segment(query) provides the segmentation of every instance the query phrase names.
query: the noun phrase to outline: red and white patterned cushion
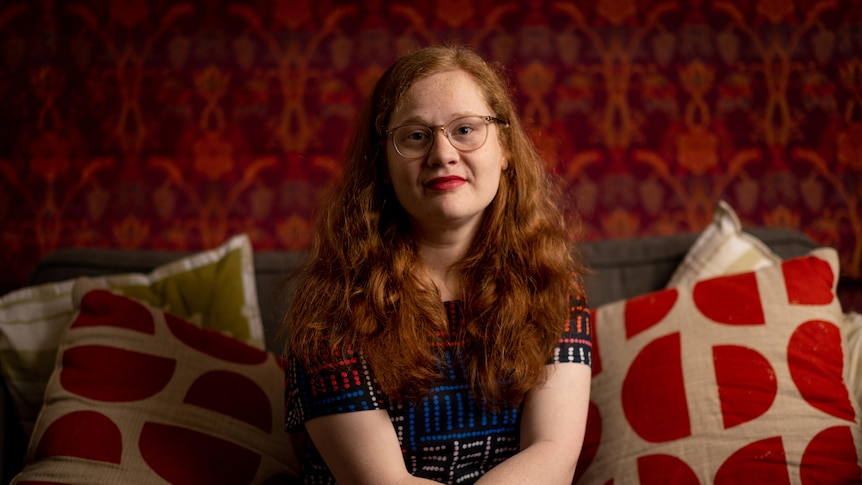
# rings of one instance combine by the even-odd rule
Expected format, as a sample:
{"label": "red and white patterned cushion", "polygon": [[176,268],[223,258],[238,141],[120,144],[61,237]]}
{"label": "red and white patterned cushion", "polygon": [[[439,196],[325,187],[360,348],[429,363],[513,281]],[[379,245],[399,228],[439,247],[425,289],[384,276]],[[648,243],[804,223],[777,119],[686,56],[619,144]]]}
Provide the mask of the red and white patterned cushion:
{"label": "red and white patterned cushion", "polygon": [[78,313],[61,342],[56,367],[47,386],[46,399],[28,449],[28,464],[14,483],[111,483],[241,484],[273,482],[298,473],[290,436],[283,431],[283,368],[277,356],[222,334],[201,328],[141,302],[103,289],[84,292]]}
{"label": "red and white patterned cushion", "polygon": [[842,314],[835,292],[838,272],[837,254],[831,249],[819,249],[806,256],[750,272],[709,279],[602,306],[594,311],[594,367],[587,435],[576,476],[577,483],[594,484],[621,483],[846,483],[862,481],[860,411],[845,385],[847,372],[840,325]]}

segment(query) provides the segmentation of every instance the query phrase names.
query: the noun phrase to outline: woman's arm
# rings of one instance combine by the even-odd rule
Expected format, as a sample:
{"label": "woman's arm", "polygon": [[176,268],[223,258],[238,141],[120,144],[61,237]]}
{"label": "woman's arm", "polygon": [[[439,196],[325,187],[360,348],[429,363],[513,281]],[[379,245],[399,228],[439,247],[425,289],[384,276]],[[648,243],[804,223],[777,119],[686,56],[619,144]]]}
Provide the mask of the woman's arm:
{"label": "woman's arm", "polygon": [[432,484],[436,482],[412,476],[407,470],[395,430],[385,410],[370,410],[330,415],[311,419],[304,424],[310,436],[327,465],[340,485],[368,484],[373,485],[409,485]]}
{"label": "woman's arm", "polygon": [[530,391],[525,399],[521,427],[521,451],[495,467],[478,480],[476,484],[571,484],[584,439],[589,400],[591,369],[585,364],[567,363],[550,365],[548,378],[545,383]]}

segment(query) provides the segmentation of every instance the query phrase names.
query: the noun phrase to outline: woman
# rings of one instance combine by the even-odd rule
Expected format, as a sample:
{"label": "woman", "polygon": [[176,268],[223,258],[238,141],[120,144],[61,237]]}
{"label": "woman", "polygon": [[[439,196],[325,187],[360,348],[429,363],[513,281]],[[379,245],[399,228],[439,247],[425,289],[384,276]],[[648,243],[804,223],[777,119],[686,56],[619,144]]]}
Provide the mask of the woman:
{"label": "woman", "polygon": [[552,200],[552,185],[541,160],[519,121],[505,79],[473,52],[463,47],[430,47],[396,60],[378,82],[347,152],[343,183],[321,215],[313,249],[287,317],[287,428],[304,425],[311,439],[304,471],[307,483],[371,484],[444,483],[571,483],[583,439],[589,398],[591,333],[577,276],[579,268],[569,252],[562,216]]}

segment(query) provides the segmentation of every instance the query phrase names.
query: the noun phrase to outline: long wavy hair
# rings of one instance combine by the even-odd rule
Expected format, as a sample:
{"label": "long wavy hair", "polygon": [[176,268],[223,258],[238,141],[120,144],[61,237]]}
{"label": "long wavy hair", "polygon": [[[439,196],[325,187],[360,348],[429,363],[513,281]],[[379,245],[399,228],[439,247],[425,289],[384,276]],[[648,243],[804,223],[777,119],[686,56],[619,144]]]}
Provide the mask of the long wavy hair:
{"label": "long wavy hair", "polygon": [[445,310],[436,288],[416,271],[422,264],[407,214],[398,201],[386,175],[385,129],[392,113],[414,82],[435,73],[460,69],[470,75],[478,85],[494,115],[510,123],[496,131],[509,161],[494,199],[485,212],[478,234],[457,269],[460,275],[465,322],[459,352],[464,359],[475,395],[492,408],[503,402],[516,404],[544,377],[543,370],[565,326],[572,297],[583,297],[574,277],[581,269],[571,253],[556,191],[543,162],[519,120],[510,88],[503,73],[465,46],[423,48],[397,60],[379,79],[345,154],[343,179],[319,215],[311,255],[299,274],[299,283],[283,325],[288,336],[285,351],[310,365],[325,355],[343,355],[347,352],[361,352],[381,390],[389,396],[409,400],[420,399],[440,376],[441,338],[448,331]]}

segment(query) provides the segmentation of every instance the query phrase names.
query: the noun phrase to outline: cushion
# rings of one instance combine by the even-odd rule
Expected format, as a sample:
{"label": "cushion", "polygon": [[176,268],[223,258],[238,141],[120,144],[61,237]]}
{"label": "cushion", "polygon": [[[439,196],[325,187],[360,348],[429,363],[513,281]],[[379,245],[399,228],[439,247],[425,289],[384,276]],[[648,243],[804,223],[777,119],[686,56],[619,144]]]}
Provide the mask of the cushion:
{"label": "cushion", "polygon": [[46,398],[28,447],[25,467],[12,483],[144,483],[221,484],[282,483],[298,472],[298,462],[291,445],[291,436],[284,432],[284,378],[282,361],[271,353],[228,336],[195,325],[145,303],[107,290],[86,288],[80,292],[80,310],[62,339],[56,364],[46,390]]}
{"label": "cushion", "polygon": [[848,385],[852,393],[858,404],[862,405],[862,364],[862,326],[862,314],[855,312],[848,312],[844,314],[843,324],[845,343],[847,347],[847,353],[849,362],[847,379]]}
{"label": "cushion", "polygon": [[586,437],[576,476],[578,483],[846,483],[859,479],[862,438],[859,407],[847,389],[847,359],[840,328],[843,316],[835,292],[839,268],[836,250],[822,247],[805,256],[749,272],[717,277],[604,305],[594,310],[593,379]]}
{"label": "cushion", "polygon": [[765,244],[755,237],[742,231],[741,222],[730,205],[724,201],[719,201],[714,213],[713,222],[701,233],[671,277],[666,287],[677,286],[683,284],[691,284],[698,280],[721,275],[743,272],[780,262],[781,258],[769,249]]}
{"label": "cushion", "polygon": [[[752,270],[779,262],[783,259],[758,238],[751,234],[742,232],[741,223],[731,206],[724,201],[720,201],[715,211],[713,223],[701,234],[686,254],[684,259],[677,268],[668,285],[670,287],[682,284],[691,284],[701,279]],[[858,371],[862,357],[862,316],[857,313],[844,315],[843,333],[849,359],[847,384],[857,403],[862,404],[862,372]]]}
{"label": "cushion", "polygon": [[[251,243],[246,235],[237,235],[218,248],[197,253],[157,268],[148,274],[127,274],[99,277],[95,280],[189,320],[258,346],[263,346],[263,331],[257,300]],[[26,433],[30,433],[36,416],[41,406],[46,382],[52,370],[61,333],[66,328],[74,313],[71,295],[74,279],[24,288],[7,294],[0,298],[0,372],[8,387],[18,416]]]}

